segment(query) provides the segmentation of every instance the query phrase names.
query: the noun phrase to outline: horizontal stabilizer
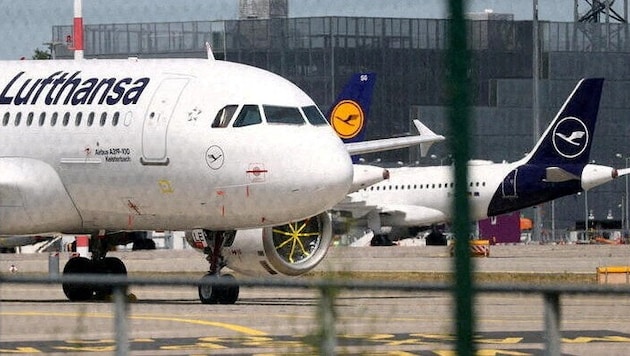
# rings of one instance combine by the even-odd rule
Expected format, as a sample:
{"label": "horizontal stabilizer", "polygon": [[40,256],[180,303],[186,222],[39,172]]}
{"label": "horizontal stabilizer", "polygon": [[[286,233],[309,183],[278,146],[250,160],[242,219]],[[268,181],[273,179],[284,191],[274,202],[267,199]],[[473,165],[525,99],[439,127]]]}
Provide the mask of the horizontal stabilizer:
{"label": "horizontal stabilizer", "polygon": [[547,167],[546,170],[546,174],[545,181],[554,183],[563,182],[571,180],[579,180],[581,178],[559,167]]}
{"label": "horizontal stabilizer", "polygon": [[205,44],[207,55],[208,60],[214,61],[215,59],[214,55],[213,54],[212,48],[209,42],[206,42]]}

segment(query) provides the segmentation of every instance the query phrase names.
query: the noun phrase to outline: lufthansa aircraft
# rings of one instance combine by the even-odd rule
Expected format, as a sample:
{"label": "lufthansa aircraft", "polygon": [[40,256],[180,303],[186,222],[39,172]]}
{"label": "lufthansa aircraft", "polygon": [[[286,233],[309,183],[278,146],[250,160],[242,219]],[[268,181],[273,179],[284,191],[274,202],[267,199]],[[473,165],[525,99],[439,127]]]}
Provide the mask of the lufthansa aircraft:
{"label": "lufthansa aircraft", "polygon": [[[470,161],[468,165],[468,193],[473,221],[518,210],[595,187],[628,173],[626,169],[618,171],[614,168],[589,163],[589,157],[604,79],[583,79],[577,85],[532,151],[521,160],[511,163],[494,163],[487,161]],[[390,179],[371,186],[352,194],[334,208],[357,218],[366,218],[368,226],[375,234],[386,234],[391,227],[416,227],[451,221],[454,184],[452,166],[431,166],[426,167],[406,167],[389,169]]]}
{"label": "lufthansa aircraft", "polygon": [[[250,276],[295,276],[303,274],[314,268],[323,259],[332,240],[332,225],[328,214],[320,214],[321,221],[310,219],[271,228],[239,229],[234,236],[232,232],[223,244],[205,231],[198,229],[185,233],[188,243],[201,252],[206,253],[211,264],[210,272],[205,278],[213,278],[213,265],[218,264],[240,273]],[[369,109],[372,88],[376,77],[373,73],[360,73],[352,76],[346,84],[332,106],[329,118],[331,125],[338,134],[343,137],[348,153],[352,155],[418,145],[424,150],[428,149],[433,143],[444,140],[443,136],[434,133],[419,122],[415,123],[420,135],[369,141],[353,140],[354,136],[361,135],[365,130],[365,122]],[[358,164],[353,164],[354,176],[353,183],[348,193],[353,192],[389,178],[388,171],[380,167]],[[204,303],[232,303],[238,294],[238,287],[217,290],[216,286],[209,287],[199,286],[199,299]],[[334,116],[335,112],[339,118],[352,118],[340,124]],[[233,278],[226,274],[224,278]]]}
{"label": "lufthansa aircraft", "polygon": [[[325,212],[346,196],[352,186],[360,186],[359,177],[355,178],[349,154],[397,148],[401,143],[392,138],[344,146],[312,100],[292,83],[267,71],[245,65],[208,59],[37,61],[3,61],[0,76],[0,237],[61,233],[90,235],[91,260],[83,256],[70,259],[63,273],[127,273],[120,259],[106,256],[108,250],[142,230],[195,230],[191,242],[204,245],[210,264],[210,274],[216,276],[226,264],[222,254],[232,244],[241,244],[244,248],[229,250],[238,255],[239,261],[251,262],[276,273],[299,274],[302,264],[311,265],[325,254],[331,232],[329,215]],[[70,300],[84,300],[109,294],[112,288],[65,284],[62,289]],[[200,288],[201,302],[234,303],[238,296],[238,288],[216,287],[207,294]],[[272,227],[294,222],[289,233],[271,237]],[[236,230],[265,227],[263,236],[237,235]],[[405,146],[442,138],[434,136],[405,142]],[[296,244],[304,247],[301,256],[293,257]]]}

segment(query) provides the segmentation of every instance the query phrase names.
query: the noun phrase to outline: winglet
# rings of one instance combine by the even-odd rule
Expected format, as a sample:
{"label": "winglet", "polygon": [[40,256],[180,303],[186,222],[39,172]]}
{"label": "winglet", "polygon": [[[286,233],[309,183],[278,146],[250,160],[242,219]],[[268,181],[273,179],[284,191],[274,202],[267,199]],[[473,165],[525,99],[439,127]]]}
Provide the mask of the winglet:
{"label": "winglet", "polygon": [[215,59],[214,55],[213,54],[211,46],[209,42],[205,42],[205,44],[208,60],[214,61]]}
{"label": "winglet", "polygon": [[[431,130],[423,124],[417,119],[414,119],[413,122],[421,137],[429,137],[438,136]],[[428,141],[420,144],[421,157],[426,157],[430,148],[436,141]]]}

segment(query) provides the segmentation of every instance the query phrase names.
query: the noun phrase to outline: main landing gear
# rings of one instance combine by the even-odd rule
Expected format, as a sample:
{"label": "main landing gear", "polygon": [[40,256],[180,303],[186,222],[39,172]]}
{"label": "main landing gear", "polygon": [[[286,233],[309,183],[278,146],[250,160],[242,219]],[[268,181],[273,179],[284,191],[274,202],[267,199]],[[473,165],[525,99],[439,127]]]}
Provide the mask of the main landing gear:
{"label": "main landing gear", "polygon": [[[206,259],[210,265],[209,272],[201,279],[201,283],[198,287],[198,292],[201,303],[206,304],[234,304],[238,299],[240,289],[236,281],[235,277],[229,274],[220,275],[220,271],[225,265],[222,254],[222,248],[226,241],[234,240],[236,231],[215,231],[203,230],[202,237],[205,241],[203,252],[206,254]],[[206,284],[204,283],[219,282],[221,284]]]}
{"label": "main landing gear", "polygon": [[[63,275],[72,274],[117,274],[126,275],[127,271],[125,265],[120,259],[113,257],[106,257],[108,246],[102,237],[93,235],[90,239],[90,248],[92,252],[92,259],[80,256],[71,258],[66,264],[63,271]],[[71,301],[104,300],[108,298],[113,292],[113,287],[110,285],[99,285],[79,284],[63,283],[62,286],[65,296]]]}

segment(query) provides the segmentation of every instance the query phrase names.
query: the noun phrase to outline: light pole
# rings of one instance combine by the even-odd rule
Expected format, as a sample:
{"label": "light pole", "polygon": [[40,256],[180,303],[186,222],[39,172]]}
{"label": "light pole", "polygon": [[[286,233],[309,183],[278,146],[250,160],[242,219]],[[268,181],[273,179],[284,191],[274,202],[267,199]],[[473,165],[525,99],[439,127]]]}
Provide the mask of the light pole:
{"label": "light pole", "polygon": [[[630,229],[630,221],[628,207],[629,209],[629,204],[628,200],[629,196],[629,183],[628,176],[626,173],[625,178],[625,189],[624,208],[623,222],[624,236]],[[625,156],[619,153],[614,156],[625,160],[625,168],[627,169],[629,166],[630,156]]]}
{"label": "light pole", "polygon": [[588,240],[588,233],[589,221],[588,202],[588,197],[587,190],[584,191],[585,203],[585,232],[584,239],[585,241]]}

